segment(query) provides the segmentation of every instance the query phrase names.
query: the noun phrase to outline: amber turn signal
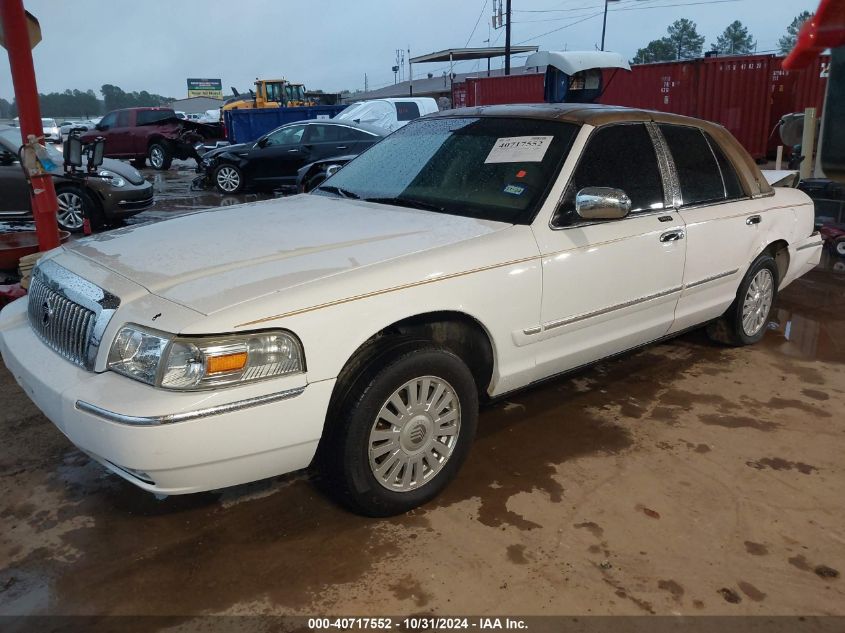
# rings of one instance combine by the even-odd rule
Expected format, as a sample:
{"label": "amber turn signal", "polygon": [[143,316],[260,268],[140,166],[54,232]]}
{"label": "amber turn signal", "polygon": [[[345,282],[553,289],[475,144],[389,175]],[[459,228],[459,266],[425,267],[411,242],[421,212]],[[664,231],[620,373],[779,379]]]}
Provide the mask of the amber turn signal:
{"label": "amber turn signal", "polygon": [[207,368],[206,372],[208,375],[213,374],[240,370],[244,368],[247,362],[248,356],[247,352],[239,352],[230,354],[211,356],[207,358]]}

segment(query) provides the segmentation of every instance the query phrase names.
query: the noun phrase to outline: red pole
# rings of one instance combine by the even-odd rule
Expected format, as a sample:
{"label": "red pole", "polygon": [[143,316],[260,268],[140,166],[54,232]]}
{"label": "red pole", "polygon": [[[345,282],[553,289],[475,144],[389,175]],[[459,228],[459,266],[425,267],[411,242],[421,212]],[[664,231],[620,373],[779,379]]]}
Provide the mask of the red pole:
{"label": "red pole", "polygon": [[[20,123],[22,142],[26,143],[28,135],[43,136],[38,95],[26,18],[22,0],[0,0],[0,16],[2,20],[6,47],[8,54]],[[41,251],[47,251],[60,245],[57,221],[58,204],[52,178],[49,174],[31,175],[32,191],[31,195],[32,209]]]}

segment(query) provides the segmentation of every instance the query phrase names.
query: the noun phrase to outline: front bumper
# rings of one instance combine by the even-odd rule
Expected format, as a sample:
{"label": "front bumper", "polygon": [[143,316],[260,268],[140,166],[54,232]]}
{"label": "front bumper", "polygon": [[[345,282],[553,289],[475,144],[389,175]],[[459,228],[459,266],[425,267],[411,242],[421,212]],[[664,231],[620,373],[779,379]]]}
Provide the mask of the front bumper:
{"label": "front bumper", "polygon": [[75,445],[118,475],[146,490],[161,495],[181,494],[212,490],[283,474],[307,466],[314,457],[335,380],[306,384],[301,377],[290,377],[211,392],[170,392],[154,388],[111,372],[96,373],[77,367],[50,350],[37,338],[27,322],[25,298],[8,305],[0,314],[0,354],[17,381],[37,406]]}
{"label": "front bumper", "polygon": [[96,190],[100,197],[105,215],[110,220],[115,220],[127,218],[151,207],[154,202],[154,188],[151,182],[145,182],[141,185],[134,185],[128,184],[122,188],[100,188]]}

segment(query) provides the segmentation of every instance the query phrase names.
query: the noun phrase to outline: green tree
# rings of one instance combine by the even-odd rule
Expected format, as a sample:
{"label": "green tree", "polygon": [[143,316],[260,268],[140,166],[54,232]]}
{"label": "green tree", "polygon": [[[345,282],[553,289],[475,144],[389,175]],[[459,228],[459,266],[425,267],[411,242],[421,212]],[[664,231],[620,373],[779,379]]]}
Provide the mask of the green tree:
{"label": "green tree", "polygon": [[782,54],[786,55],[793,49],[796,43],[798,34],[801,28],[806,21],[811,18],[814,14],[805,10],[795,17],[787,28],[787,34],[781,37],[778,42],[778,46]]}
{"label": "green tree", "polygon": [[756,43],[746,27],[738,20],[736,20],[727,26],[723,32],[712,45],[712,50],[717,51],[722,54],[741,55],[752,53],[756,47]]}
{"label": "green tree", "polygon": [[12,103],[3,98],[0,98],[0,118],[5,119],[14,118],[16,115],[16,109]]}
{"label": "green tree", "polygon": [[686,18],[681,18],[668,27],[668,39],[673,45],[675,52],[675,59],[688,59],[702,56],[705,37],[698,34],[696,23]]}
{"label": "green tree", "polygon": [[634,64],[639,64],[674,60],[676,52],[673,43],[666,37],[660,39],[651,41],[647,46],[638,50],[631,62]]}

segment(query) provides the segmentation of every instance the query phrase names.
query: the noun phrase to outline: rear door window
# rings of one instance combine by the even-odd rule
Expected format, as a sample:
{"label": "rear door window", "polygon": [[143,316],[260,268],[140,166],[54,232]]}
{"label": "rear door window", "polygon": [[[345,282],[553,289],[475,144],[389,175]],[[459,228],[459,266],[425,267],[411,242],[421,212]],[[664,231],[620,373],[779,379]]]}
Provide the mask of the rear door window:
{"label": "rear door window", "polygon": [[319,124],[311,124],[307,126],[305,138],[306,143],[336,142],[342,139],[340,132],[342,128],[340,126]]}
{"label": "rear door window", "polygon": [[726,196],[725,187],[716,157],[702,131],[699,128],[662,124],[659,127],[667,143],[674,161],[680,183],[683,205],[687,206],[722,201]]}
{"label": "rear door window", "polygon": [[153,123],[175,117],[175,112],[172,110],[143,110],[137,112],[137,116],[136,125],[144,125]]}
{"label": "rear door window", "polygon": [[403,101],[395,103],[398,121],[409,121],[420,117],[420,111],[417,103],[412,101],[406,102]]}
{"label": "rear door window", "polygon": [[575,211],[575,199],[577,192],[586,187],[607,187],[623,190],[632,200],[632,213],[663,209],[664,205],[664,193],[655,149],[645,123],[611,125],[597,129],[591,136],[569,183],[554,223],[559,226],[571,224],[582,221]]}
{"label": "rear door window", "polygon": [[712,137],[706,135],[708,140],[717,160],[723,180],[726,197],[730,200],[739,199],[745,197],[745,193],[742,187],[737,173],[733,165],[726,156],[717,142]]}

